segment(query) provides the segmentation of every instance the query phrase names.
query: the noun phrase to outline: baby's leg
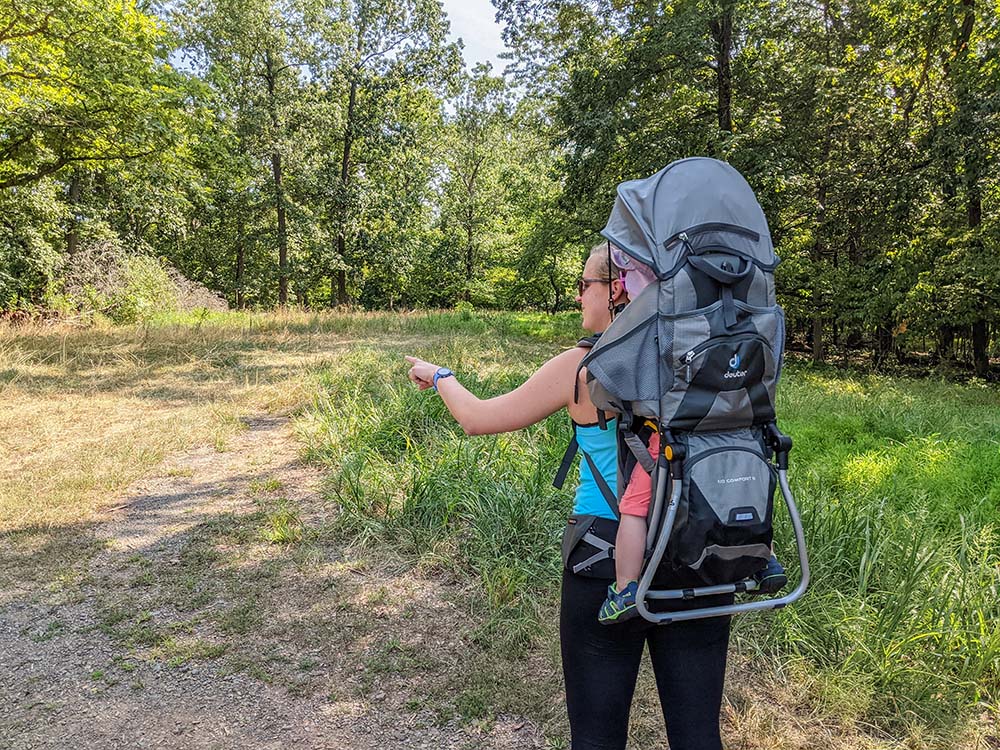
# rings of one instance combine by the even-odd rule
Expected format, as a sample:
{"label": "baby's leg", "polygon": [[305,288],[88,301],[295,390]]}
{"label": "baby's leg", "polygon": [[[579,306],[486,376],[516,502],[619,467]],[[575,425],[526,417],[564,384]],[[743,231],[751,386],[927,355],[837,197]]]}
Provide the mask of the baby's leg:
{"label": "baby's leg", "polygon": [[615,544],[616,578],[617,590],[621,591],[630,581],[637,581],[641,571],[644,556],[647,527],[645,517],[629,515],[624,512],[621,516]]}

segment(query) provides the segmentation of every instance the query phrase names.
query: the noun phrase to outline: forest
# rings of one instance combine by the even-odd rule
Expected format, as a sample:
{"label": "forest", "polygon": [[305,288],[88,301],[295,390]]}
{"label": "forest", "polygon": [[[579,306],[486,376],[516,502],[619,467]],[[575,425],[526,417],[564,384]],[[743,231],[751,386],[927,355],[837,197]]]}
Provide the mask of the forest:
{"label": "forest", "polygon": [[790,342],[820,362],[848,351],[880,367],[909,362],[956,367],[987,378],[1000,327],[1000,181],[997,170],[1000,123],[1000,9],[979,0],[492,0],[510,55],[504,70],[466,65],[439,0],[0,0],[0,308],[9,317],[93,314],[128,323],[178,301],[179,288],[198,306],[404,309],[465,307],[554,312],[572,308],[581,261],[606,221],[619,182],[651,174],[677,158],[704,154],[729,161],[747,177],[764,207],[779,255],[779,299],[786,309]]}

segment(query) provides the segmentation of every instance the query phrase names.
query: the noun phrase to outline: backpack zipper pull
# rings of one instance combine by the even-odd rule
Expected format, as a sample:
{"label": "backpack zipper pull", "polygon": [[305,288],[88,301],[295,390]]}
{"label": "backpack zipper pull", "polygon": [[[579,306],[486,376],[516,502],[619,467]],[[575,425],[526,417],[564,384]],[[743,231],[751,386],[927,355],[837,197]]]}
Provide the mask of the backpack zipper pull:
{"label": "backpack zipper pull", "polygon": [[686,373],[685,378],[686,382],[690,383],[691,377],[691,363],[695,356],[695,352],[692,350],[685,355]]}

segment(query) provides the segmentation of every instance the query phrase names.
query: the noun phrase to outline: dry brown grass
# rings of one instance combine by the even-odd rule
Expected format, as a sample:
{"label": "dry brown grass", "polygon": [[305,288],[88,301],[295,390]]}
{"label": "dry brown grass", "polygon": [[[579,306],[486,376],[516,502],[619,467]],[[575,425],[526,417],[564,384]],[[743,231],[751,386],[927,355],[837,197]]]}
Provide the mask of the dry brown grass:
{"label": "dry brown grass", "polygon": [[[264,413],[289,415],[307,402],[315,391],[314,376],[355,346],[405,342],[413,321],[408,316],[347,313],[312,314],[294,310],[274,313],[233,313],[211,316],[191,316],[155,326],[81,328],[70,323],[39,323],[15,326],[0,323],[0,592],[66,588],[87,575],[85,561],[95,550],[89,530],[119,503],[125,487],[145,475],[169,453],[207,444],[225,451],[228,439],[244,427],[243,417]],[[395,338],[387,342],[386,327],[394,327]]]}
{"label": "dry brown grass", "polygon": [[[193,444],[214,443],[222,450],[226,437],[241,428],[240,416],[258,411],[291,411],[307,397],[308,374],[343,343],[332,334],[309,336],[256,331],[246,326],[214,325],[197,327],[125,328],[106,330],[42,327],[0,328],[0,532],[49,529],[92,521],[117,493],[169,453]],[[275,316],[266,316],[264,322],[275,322]]]}
{"label": "dry brown grass", "polygon": [[116,494],[171,452],[192,445],[211,443],[224,450],[226,437],[241,429],[241,416],[262,412],[290,412],[309,398],[311,372],[346,352],[352,342],[337,334],[338,323],[350,319],[343,315],[318,316],[290,312],[233,316],[205,324],[101,329],[41,324],[15,327],[0,325],[0,532],[28,532],[73,527],[98,519],[101,509],[113,505]]}

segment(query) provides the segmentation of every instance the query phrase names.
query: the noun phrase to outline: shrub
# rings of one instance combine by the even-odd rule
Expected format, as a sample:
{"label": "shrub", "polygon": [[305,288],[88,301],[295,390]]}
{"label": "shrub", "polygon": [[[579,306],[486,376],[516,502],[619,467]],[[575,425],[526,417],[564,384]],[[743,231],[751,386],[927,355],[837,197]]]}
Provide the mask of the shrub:
{"label": "shrub", "polygon": [[187,279],[167,263],[151,256],[126,252],[114,237],[97,237],[89,240],[66,261],[62,283],[51,284],[45,296],[46,306],[64,315],[79,314],[85,317],[103,315],[120,324],[147,322],[164,313],[202,309],[224,311],[228,306],[223,299],[203,286]]}
{"label": "shrub", "polygon": [[109,301],[109,316],[117,323],[131,323],[148,321],[157,313],[173,311],[177,309],[177,291],[165,267],[157,259],[147,256],[136,256],[123,259],[121,266],[121,286],[113,292]]}

